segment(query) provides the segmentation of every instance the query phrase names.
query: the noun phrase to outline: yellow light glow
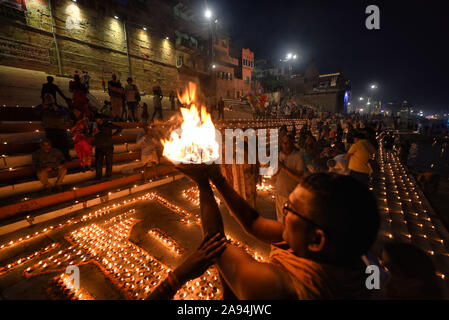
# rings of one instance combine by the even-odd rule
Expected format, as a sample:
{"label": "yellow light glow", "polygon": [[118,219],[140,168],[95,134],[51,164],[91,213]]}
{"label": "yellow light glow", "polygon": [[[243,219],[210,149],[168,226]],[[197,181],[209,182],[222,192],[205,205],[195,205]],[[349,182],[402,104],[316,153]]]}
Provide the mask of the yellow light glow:
{"label": "yellow light glow", "polygon": [[81,15],[80,16],[80,11],[79,7],[75,4],[71,3],[73,4],[68,5],[66,9],[65,13],[70,16],[77,19],[80,19]]}

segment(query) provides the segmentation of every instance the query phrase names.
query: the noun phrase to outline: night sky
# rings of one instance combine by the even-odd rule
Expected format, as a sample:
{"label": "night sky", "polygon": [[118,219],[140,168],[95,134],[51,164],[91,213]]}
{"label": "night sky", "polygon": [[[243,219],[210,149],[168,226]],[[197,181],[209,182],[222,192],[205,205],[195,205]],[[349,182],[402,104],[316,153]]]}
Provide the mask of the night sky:
{"label": "night sky", "polygon": [[[448,1],[414,1],[392,0],[388,1],[336,0],[298,0],[294,1],[278,0],[274,1],[260,0],[208,0],[208,4],[223,25],[230,31],[234,44],[252,49],[256,55],[256,59],[265,58],[281,59],[289,52],[296,52],[300,57],[297,63],[307,65],[312,59],[321,73],[343,71],[347,78],[352,81],[353,100],[360,96],[369,94],[369,84],[375,82],[379,87],[375,96],[385,102],[401,102],[405,100],[420,109],[437,112],[449,109],[449,40]],[[367,16],[364,11],[370,3],[379,6],[381,18],[381,30],[366,30],[365,23]]]}

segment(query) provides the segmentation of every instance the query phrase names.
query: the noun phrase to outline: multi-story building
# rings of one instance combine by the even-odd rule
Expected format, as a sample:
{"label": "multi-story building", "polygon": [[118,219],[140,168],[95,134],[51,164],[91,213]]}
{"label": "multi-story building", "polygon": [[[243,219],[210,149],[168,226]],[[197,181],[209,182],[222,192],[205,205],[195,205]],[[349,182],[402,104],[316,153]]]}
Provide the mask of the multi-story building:
{"label": "multi-story building", "polygon": [[[338,73],[320,74],[317,80],[315,80],[312,87],[312,91],[307,91],[302,94],[303,99],[325,111],[343,113],[347,113],[351,92],[351,88],[350,81],[344,77],[343,72],[336,72]],[[297,96],[301,98],[301,95]]]}
{"label": "multi-story building", "polygon": [[304,68],[303,64],[298,64],[293,61],[281,60],[277,62],[273,62],[268,60],[257,60],[255,74],[256,83],[253,85],[256,87],[260,86],[264,92],[280,92],[282,101],[293,99],[299,104],[306,105],[327,111],[346,113],[349,103],[351,89],[349,80],[347,80],[341,72],[326,74],[320,74],[314,63],[310,63]]}
{"label": "multi-story building", "polygon": [[254,54],[250,49],[230,48],[230,37],[222,32],[217,32],[214,37],[214,52],[213,63],[215,75],[214,90],[217,98],[222,97],[225,99],[238,99],[245,96],[250,92],[254,69]]}
{"label": "multi-story building", "polygon": [[227,98],[235,98],[235,85],[236,81],[235,76],[235,69],[238,64],[238,59],[234,58],[230,55],[230,36],[222,32],[215,32],[213,39],[213,55],[212,62],[213,66],[214,80],[211,81],[211,90],[210,95],[213,96]]}
{"label": "multi-story building", "polygon": [[252,90],[252,81],[254,77],[254,53],[249,49],[243,49],[236,50],[235,56],[238,57],[239,65],[235,73],[238,80],[236,84],[236,97],[238,98],[247,94]]}

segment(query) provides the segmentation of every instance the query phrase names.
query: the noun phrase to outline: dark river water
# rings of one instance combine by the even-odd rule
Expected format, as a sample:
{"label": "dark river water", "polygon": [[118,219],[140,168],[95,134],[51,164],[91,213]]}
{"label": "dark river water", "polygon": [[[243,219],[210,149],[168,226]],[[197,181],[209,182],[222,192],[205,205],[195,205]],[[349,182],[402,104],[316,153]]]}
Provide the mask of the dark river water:
{"label": "dark river water", "polygon": [[447,142],[436,143],[428,142],[421,142],[417,143],[413,143],[410,150],[409,161],[409,166],[438,173],[443,177],[449,177],[449,143]]}

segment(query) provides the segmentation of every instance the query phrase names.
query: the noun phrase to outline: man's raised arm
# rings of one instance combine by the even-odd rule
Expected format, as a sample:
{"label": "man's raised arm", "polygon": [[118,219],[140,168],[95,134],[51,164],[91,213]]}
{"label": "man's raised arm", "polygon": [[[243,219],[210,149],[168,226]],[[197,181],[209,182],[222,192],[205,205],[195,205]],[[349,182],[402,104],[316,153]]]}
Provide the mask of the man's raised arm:
{"label": "man's raised arm", "polygon": [[[265,263],[260,263],[256,261],[243,250],[229,244],[217,260],[217,264],[222,275],[228,285],[236,297],[240,299],[257,300],[261,299],[265,300],[272,299],[296,299],[296,290],[292,287],[290,278],[279,269],[273,265]],[[200,201],[201,219],[203,232],[206,237],[216,234],[224,235],[224,229],[221,215],[212,190],[207,174],[201,176],[197,174],[195,179],[198,184],[200,192]],[[239,199],[246,203],[244,200],[237,195]],[[258,214],[253,209],[253,214]]]}
{"label": "man's raised arm", "polygon": [[211,236],[217,234],[224,236],[224,228],[222,218],[211,187],[209,183],[207,176],[197,181],[200,193],[200,203],[201,219],[203,231],[205,237]]}
{"label": "man's raised arm", "polygon": [[216,166],[214,166],[209,168],[211,180],[223,197],[232,215],[236,218],[246,231],[262,241],[270,243],[276,243],[282,241],[283,226],[279,222],[261,217],[255,209],[253,208],[235,191],[221,174]]}

